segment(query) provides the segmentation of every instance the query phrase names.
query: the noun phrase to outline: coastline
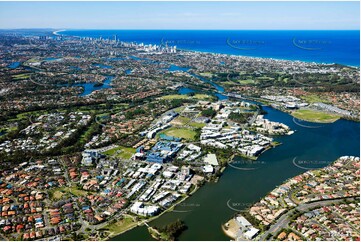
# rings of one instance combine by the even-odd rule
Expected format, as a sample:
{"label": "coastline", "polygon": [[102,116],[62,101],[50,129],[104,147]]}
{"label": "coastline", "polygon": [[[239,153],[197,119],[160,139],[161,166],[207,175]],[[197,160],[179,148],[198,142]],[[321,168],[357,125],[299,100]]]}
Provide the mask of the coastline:
{"label": "coastline", "polygon": [[[199,53],[215,55],[221,55],[231,57],[237,57],[248,58],[252,60],[267,60],[283,62],[298,63],[316,64],[319,65],[335,65],[337,64],[352,68],[360,68],[360,65],[356,66],[358,65],[345,64],[334,62],[322,62],[306,60],[293,59],[279,58],[270,57],[254,56],[232,54],[229,54],[220,52],[216,52],[196,50],[186,49],[182,48],[178,48],[178,50],[186,52]],[[82,36],[78,36],[69,34],[62,34],[65,36],[83,38]],[[55,35],[60,35],[57,33],[61,32],[68,31],[65,29],[63,30],[55,31],[56,33]],[[98,31],[96,30],[89,30],[84,29],[79,31]],[[158,44],[160,43],[154,42],[150,43],[153,44]],[[125,43],[132,42],[132,41],[124,41]],[[127,31],[125,30],[118,30],[121,31]],[[147,31],[151,31],[153,30],[149,30]]]}
{"label": "coastline", "polygon": [[[118,234],[113,235],[110,237],[114,237],[116,236],[124,233],[136,227],[145,225],[146,223],[154,220],[159,218],[161,216],[167,212],[171,212],[174,207],[176,206],[188,198],[189,198],[189,195],[180,200],[180,201],[176,203],[171,207],[169,209],[165,210],[160,214],[154,217],[139,222],[135,222],[134,226],[132,226],[124,231]],[[275,60],[272,58],[264,58],[241,56],[244,57],[249,58],[264,59],[268,59]],[[198,190],[200,188],[198,187],[194,189],[190,194],[192,194]],[[56,35],[62,35],[57,33],[65,30],[61,30],[53,32]],[[205,52],[207,53],[218,55],[219,54],[209,52]],[[226,54],[221,54],[227,56],[232,56],[232,55]],[[263,153],[272,147],[269,147],[269,148],[263,151],[262,153]],[[196,52],[205,53],[201,51],[195,51],[193,52]],[[241,57],[239,55],[234,55],[233,56],[237,57]],[[191,52],[193,51],[186,50],[187,52]],[[285,111],[279,110],[283,112]],[[293,62],[295,61],[290,61]],[[108,239],[110,238],[105,238]]]}
{"label": "coastline", "polygon": [[[214,52],[197,50],[192,50],[188,49],[178,48],[178,50],[186,52],[201,53],[205,54],[218,55],[223,55],[225,56],[237,58],[237,57],[248,58],[254,60],[267,60],[283,62],[299,63],[303,63],[321,65],[335,65],[339,63],[332,62],[328,63],[326,62],[306,61],[307,60],[291,59],[280,58],[268,57],[254,56],[242,55],[230,54],[218,52]],[[340,64],[348,67],[355,68],[360,68],[360,66],[355,66],[347,64]]]}

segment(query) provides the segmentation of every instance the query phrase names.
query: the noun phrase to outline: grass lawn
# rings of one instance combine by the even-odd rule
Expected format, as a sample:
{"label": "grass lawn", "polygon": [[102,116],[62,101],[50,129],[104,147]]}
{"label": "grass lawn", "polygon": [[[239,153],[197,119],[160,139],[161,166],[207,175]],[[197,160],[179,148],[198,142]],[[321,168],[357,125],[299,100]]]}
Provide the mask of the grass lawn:
{"label": "grass lawn", "polygon": [[94,131],[95,125],[99,125],[96,123],[94,123],[89,126],[87,126],[86,130],[80,137],[80,141],[85,143],[88,140],[86,139],[90,139],[90,136],[93,131]]}
{"label": "grass lawn", "polygon": [[198,99],[211,99],[213,98],[209,95],[205,94],[196,94],[192,97]]}
{"label": "grass lawn", "polygon": [[24,62],[24,64],[28,64],[33,63],[40,62],[40,59],[36,57],[29,59],[28,60]]}
{"label": "grass lawn", "polygon": [[235,85],[235,82],[230,81],[226,81],[221,83],[224,85],[229,86]]}
{"label": "grass lawn", "polygon": [[254,84],[255,82],[255,80],[249,79],[245,80],[238,80],[239,83],[243,85],[245,85]]}
{"label": "grass lawn", "polygon": [[186,95],[175,94],[173,95],[166,95],[159,98],[165,100],[180,99],[187,99],[190,97]]}
{"label": "grass lawn", "polygon": [[175,136],[173,137],[183,138],[189,140],[195,140],[196,132],[190,129],[184,128],[171,127],[171,128],[159,133],[163,133],[169,136]]}
{"label": "grass lawn", "polygon": [[175,108],[174,111],[179,113],[182,112],[185,108],[185,106],[180,106],[182,107]]}
{"label": "grass lawn", "polygon": [[125,231],[135,224],[137,223],[132,221],[134,220],[133,219],[129,217],[126,217],[114,223],[108,225],[104,227],[104,229],[108,229],[110,233],[114,235],[119,234]]}
{"label": "grass lawn", "polygon": [[318,102],[329,103],[327,99],[319,96],[320,95],[312,94],[307,94],[309,95],[305,95],[301,96],[302,99],[309,103],[316,103]]}
{"label": "grass lawn", "polygon": [[68,188],[66,187],[61,190],[64,192],[69,192],[74,195],[79,197],[80,196],[84,196],[88,195],[88,191],[81,190],[76,187],[77,186],[73,186]]}
{"label": "grass lawn", "polygon": [[57,200],[59,200],[61,197],[62,199],[62,197],[65,193],[63,191],[59,190],[55,190],[53,193],[51,198]]}
{"label": "grass lawn", "polygon": [[113,155],[114,155],[119,158],[126,159],[130,159],[132,155],[136,152],[136,149],[128,147],[119,146],[117,147],[104,152],[103,154],[112,156]]}
{"label": "grass lawn", "polygon": [[313,122],[324,123],[330,123],[334,122],[340,118],[340,116],[335,114],[331,114],[319,111],[310,110],[306,109],[302,109],[300,110],[299,110],[292,112],[292,116],[293,116],[302,120]]}
{"label": "grass lawn", "polygon": [[184,125],[188,123],[191,119],[186,117],[178,116],[178,117],[173,120],[172,119],[172,124],[179,125]]}
{"label": "grass lawn", "polygon": [[16,74],[18,75],[14,75],[11,77],[15,80],[19,80],[26,79],[30,77],[30,74]]}
{"label": "grass lawn", "polygon": [[182,99],[211,99],[213,98],[209,95],[203,94],[196,94],[193,96],[183,95],[177,94],[173,94],[175,95],[166,95],[159,98],[165,100]]}
{"label": "grass lawn", "polygon": [[[45,114],[49,112],[46,111],[41,110],[37,111],[34,111],[24,112],[16,115],[16,118],[9,119],[8,121],[16,121],[24,119],[29,119],[30,116],[40,116],[41,114]],[[34,117],[33,117],[34,119],[36,118]]]}
{"label": "grass lawn", "polygon": [[205,123],[191,122],[187,124],[191,125],[190,126],[197,128],[202,128],[207,125]]}
{"label": "grass lawn", "polygon": [[[80,190],[77,186],[74,185],[70,187],[64,187],[56,188],[53,190],[51,190],[51,196],[50,198],[55,200],[59,200],[60,199],[64,196],[70,193],[71,194],[72,194],[75,196],[84,196],[88,195],[89,191]],[[92,193],[91,191],[90,193]]]}
{"label": "grass lawn", "polygon": [[274,80],[274,78],[266,76],[262,76],[257,78],[260,80]]}
{"label": "grass lawn", "polygon": [[205,123],[191,122],[191,119],[186,117],[179,116],[171,122],[173,125],[182,126],[187,125],[191,126],[195,128],[202,128],[206,125]]}
{"label": "grass lawn", "polygon": [[112,114],[110,113],[100,113],[102,114],[97,114],[96,117],[100,118],[104,117],[109,116]]}
{"label": "grass lawn", "polygon": [[9,133],[10,132],[19,129],[16,127],[5,127],[1,129],[0,128],[0,133],[4,132],[5,133]]}

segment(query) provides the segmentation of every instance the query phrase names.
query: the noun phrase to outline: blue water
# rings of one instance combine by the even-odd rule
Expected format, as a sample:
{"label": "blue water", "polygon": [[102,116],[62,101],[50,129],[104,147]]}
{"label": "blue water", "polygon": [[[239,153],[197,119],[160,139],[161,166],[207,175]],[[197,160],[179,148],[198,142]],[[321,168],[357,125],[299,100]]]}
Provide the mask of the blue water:
{"label": "blue water", "polygon": [[81,71],[82,69],[80,67],[74,66],[70,66],[70,69],[77,71]]}
{"label": "blue water", "polygon": [[171,46],[177,46],[178,49],[238,55],[291,60],[300,60],[309,62],[328,63],[336,63],[354,66],[360,66],[360,33],[358,30],[352,31],[300,31],[293,30],[285,31],[278,30],[272,31],[257,30],[253,31],[247,30],[68,30],[59,33],[66,35],[78,36],[82,37],[109,38],[113,40],[115,33],[121,41],[142,43],[149,44],[163,44],[167,43]]}
{"label": "blue water", "polygon": [[215,95],[218,99],[219,100],[225,100],[229,98],[221,93],[216,93]]}
{"label": "blue water", "polygon": [[178,90],[178,92],[179,94],[184,95],[191,93],[195,93],[196,91],[190,88],[182,87]]}
{"label": "blue water", "polygon": [[130,56],[128,57],[134,60],[143,60],[143,58],[138,57],[134,56]]}
{"label": "blue water", "polygon": [[189,73],[193,76],[199,79],[204,82],[211,84],[219,93],[223,93],[225,89],[221,86],[215,83],[210,80],[205,78],[202,76],[192,73]]}
{"label": "blue water", "polygon": [[[78,95],[80,96],[86,96],[97,90],[105,89],[110,88],[111,88],[110,83],[111,85],[111,82],[114,78],[114,76],[107,76],[102,86],[93,86],[97,83],[79,83],[71,85],[72,86],[80,86],[84,88],[83,92]],[[67,84],[63,85],[58,85],[61,86],[70,86]]]}
{"label": "blue water", "polygon": [[[200,206],[188,206],[192,211],[188,213],[168,213],[151,222],[151,226],[163,226],[179,218],[187,223],[188,229],[180,236],[179,240],[228,240],[219,227],[234,215],[234,211],[229,209],[226,204],[230,199],[241,204],[251,204],[257,201],[275,187],[288,178],[305,171],[293,165],[292,161],[294,157],[304,160],[332,161],[343,155],[360,155],[360,123],[344,120],[339,120],[331,124],[325,124],[318,128],[305,128],[297,125],[290,115],[269,107],[263,107],[268,113],[265,117],[273,121],[278,121],[289,125],[291,129],[298,131],[293,135],[277,137],[276,140],[282,142],[281,145],[262,154],[259,159],[266,164],[251,172],[241,171],[228,167],[220,179],[218,183],[209,183],[186,200],[186,204]],[[62,34],[79,36],[112,38],[116,33],[122,41],[132,41],[155,44],[168,41],[170,45],[175,45],[179,48],[209,52],[282,59],[344,64],[348,65],[359,66],[359,31],[169,31],[161,31],[97,30],[76,31],[64,31]],[[117,236],[111,240],[151,240],[146,227],[142,225],[122,235]],[[224,88],[205,78],[189,72],[195,77],[210,84],[216,89],[215,94],[220,100],[228,97],[223,96]],[[194,90],[184,87],[179,89],[179,94],[186,94]],[[141,58],[131,57],[137,60],[142,60]],[[175,208],[182,210],[181,205]],[[305,123],[311,125],[319,124]]]}
{"label": "blue water", "polygon": [[[199,79],[204,82],[211,84],[217,91],[217,93],[213,94],[220,100],[224,100],[229,98],[221,93],[225,92],[223,87],[218,85],[211,80],[205,78],[199,75],[189,72],[190,68],[186,67],[181,67],[174,65],[169,65],[171,66],[167,69],[170,71],[178,71],[187,72],[191,75]],[[196,91],[192,89],[183,87],[178,90],[179,95],[180,94],[188,94]]]}
{"label": "blue water", "polygon": [[[202,81],[211,85],[218,91],[213,94],[220,100],[224,100],[229,98],[221,93],[223,93],[225,89],[221,86],[215,83],[211,80],[207,79],[202,76],[189,72],[190,68],[185,68],[174,65],[171,65],[169,69],[167,70],[172,71],[180,71],[187,72],[191,75],[197,78]],[[188,94],[192,92],[196,92],[195,90],[188,88],[181,87],[178,91],[179,94]]]}
{"label": "blue water", "polygon": [[181,67],[174,65],[171,64],[169,68],[168,67],[168,71],[181,71],[186,72],[191,68],[185,67]]}
{"label": "blue water", "polygon": [[114,57],[110,58],[107,58],[107,60],[112,61],[118,61],[125,60],[125,58],[119,57]]}
{"label": "blue water", "polygon": [[14,62],[9,65],[8,64],[8,68],[15,69],[21,65],[21,62]]}
{"label": "blue water", "polygon": [[[149,223],[149,225],[161,227],[178,219],[183,220],[188,227],[177,240],[184,241],[225,241],[229,240],[221,230],[221,225],[229,220],[236,213],[227,206],[228,201],[241,205],[235,209],[243,209],[258,201],[270,191],[287,179],[307,171],[294,165],[292,160],[314,161],[326,166],[325,162],[329,163],[341,156],[348,155],[360,156],[360,123],[341,119],[333,123],[325,124],[319,128],[307,128],[299,126],[293,122],[293,117],[288,114],[264,105],[264,109],[269,113],[264,117],[270,120],[285,123],[293,130],[298,130],[293,135],[274,138],[282,144],[263,153],[257,161],[262,163],[253,166],[258,168],[250,171],[236,169],[228,166],[217,183],[208,183],[183,203],[175,207],[175,211],[179,210],[184,212],[169,212]],[[110,239],[116,241],[126,241],[153,240],[149,234],[146,226],[141,226]],[[311,125],[319,125],[312,123],[307,123]],[[233,165],[238,167],[237,163]]]}
{"label": "blue water", "polygon": [[51,62],[62,60],[60,58],[48,57],[49,58],[44,58],[44,61]]}

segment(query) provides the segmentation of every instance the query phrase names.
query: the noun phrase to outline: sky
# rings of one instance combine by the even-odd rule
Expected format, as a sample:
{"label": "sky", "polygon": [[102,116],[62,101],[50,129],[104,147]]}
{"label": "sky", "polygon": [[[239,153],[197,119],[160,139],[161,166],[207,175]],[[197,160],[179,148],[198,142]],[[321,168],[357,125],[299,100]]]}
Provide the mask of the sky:
{"label": "sky", "polygon": [[25,28],[85,29],[217,29],[272,30],[276,29],[281,30],[359,30],[360,22],[360,5],[359,1],[349,2],[271,2],[266,2],[0,2],[0,29]]}

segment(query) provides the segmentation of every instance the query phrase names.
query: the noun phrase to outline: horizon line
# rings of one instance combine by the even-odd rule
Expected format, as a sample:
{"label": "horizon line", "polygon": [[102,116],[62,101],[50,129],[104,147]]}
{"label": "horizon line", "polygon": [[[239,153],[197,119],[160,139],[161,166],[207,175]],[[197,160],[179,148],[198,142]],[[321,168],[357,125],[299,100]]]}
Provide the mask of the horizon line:
{"label": "horizon line", "polygon": [[18,28],[0,28],[0,30],[47,30],[58,31],[81,30],[132,30],[153,31],[164,31],[168,30],[175,31],[185,31],[183,30],[192,31],[223,31],[227,30],[242,31],[360,31],[360,29],[145,29],[137,28],[131,29],[125,28],[121,29],[111,28],[112,29],[104,28],[105,29],[99,28],[62,28],[42,27],[37,28],[39,27],[24,28],[20,27]]}

